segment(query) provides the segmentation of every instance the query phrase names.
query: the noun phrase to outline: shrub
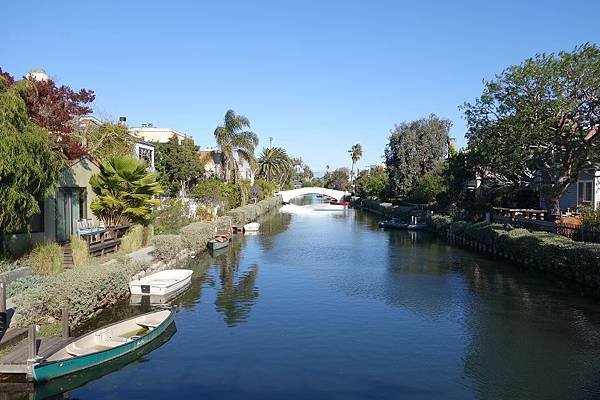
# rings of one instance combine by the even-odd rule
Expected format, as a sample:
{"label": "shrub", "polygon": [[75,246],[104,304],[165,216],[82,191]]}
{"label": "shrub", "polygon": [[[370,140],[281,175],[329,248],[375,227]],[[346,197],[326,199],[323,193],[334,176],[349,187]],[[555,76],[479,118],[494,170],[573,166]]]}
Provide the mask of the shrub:
{"label": "shrub", "polygon": [[[143,232],[144,228],[140,225],[133,225],[122,238],[119,250],[119,253],[124,254],[132,252],[137,250],[142,247],[143,236]],[[149,225],[148,230],[148,239],[150,243],[153,235],[153,227]]]}
{"label": "shrub", "polygon": [[255,192],[260,199],[264,199],[272,197],[279,188],[279,184],[276,182],[268,181],[264,179],[259,178],[255,180],[254,185]]}
{"label": "shrub", "polygon": [[234,209],[227,212],[227,216],[231,218],[233,223],[238,224],[245,224],[246,222],[244,213],[240,210],[238,209]]}
{"label": "shrub", "polygon": [[46,276],[34,275],[24,276],[13,281],[7,285],[6,294],[7,297],[12,297],[16,295],[21,293],[27,289],[35,287],[50,278]]}
{"label": "shrub", "polygon": [[63,264],[64,260],[63,249],[56,243],[43,243],[35,246],[28,257],[32,267],[32,273],[36,275],[54,275],[62,273],[65,269]]}
{"label": "shrub", "polygon": [[218,231],[221,231],[230,229],[233,222],[231,217],[229,216],[222,216],[211,222],[212,226]]}
{"label": "shrub", "polygon": [[190,212],[188,205],[179,200],[170,199],[163,203],[160,208],[153,211],[152,218],[152,224],[154,227],[156,234],[171,233],[178,233],[179,229],[193,221],[189,216]]}
{"label": "shrub", "polygon": [[74,267],[79,267],[84,265],[88,263],[90,258],[87,244],[79,235],[75,235],[71,237],[71,246],[73,259],[73,263]]}
{"label": "shrub", "polygon": [[49,317],[60,318],[62,310],[65,306],[69,307],[71,325],[76,326],[92,318],[105,308],[127,297],[129,293],[128,283],[132,276],[147,266],[147,264],[133,261],[125,256],[107,263],[99,265],[89,265],[67,271],[62,274],[48,278],[40,284],[26,290],[15,298],[15,313],[14,320],[17,326],[23,327],[32,324],[46,324]]}
{"label": "shrub", "polygon": [[214,239],[215,228],[211,223],[195,222],[181,229],[181,236],[184,247],[191,251],[198,252],[204,250],[209,240]]}
{"label": "shrub", "polygon": [[166,260],[170,260],[176,257],[180,252],[184,250],[183,238],[179,235],[173,234],[162,234],[153,237],[152,243],[155,249],[155,256],[159,259]]}
{"label": "shrub", "polygon": [[255,204],[251,204],[228,211],[227,214],[231,218],[233,223],[240,224],[244,224],[252,221],[256,219],[256,218],[277,207],[281,204],[281,199],[278,197],[272,197],[267,199],[262,200]]}
{"label": "shrub", "polygon": [[13,260],[6,259],[2,260],[0,260],[0,273],[9,271],[17,269],[22,267],[29,266],[30,266],[30,263],[28,259],[24,258],[23,259]]}

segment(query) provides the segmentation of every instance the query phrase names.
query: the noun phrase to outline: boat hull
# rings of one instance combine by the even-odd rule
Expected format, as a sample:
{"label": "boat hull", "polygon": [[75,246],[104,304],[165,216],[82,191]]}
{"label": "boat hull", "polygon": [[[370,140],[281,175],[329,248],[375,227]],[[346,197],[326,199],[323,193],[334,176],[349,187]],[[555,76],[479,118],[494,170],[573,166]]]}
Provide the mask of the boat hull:
{"label": "boat hull", "polygon": [[343,205],[338,205],[326,204],[328,205],[318,206],[314,207],[313,211],[344,211],[348,208],[347,207]]}
{"label": "boat hull", "polygon": [[34,381],[40,383],[71,374],[90,368],[126,355],[134,351],[151,342],[158,337],[174,322],[175,310],[173,309],[168,317],[158,326],[139,338],[113,348],[77,357],[49,362],[44,362],[36,364],[32,367],[32,376]]}
{"label": "boat hull", "polygon": [[161,278],[156,278],[156,282],[153,278],[167,271],[163,271],[135,281],[131,281],[129,285],[131,294],[134,295],[143,295],[166,296],[170,295],[172,293],[178,292],[183,288],[190,284],[193,271],[191,270],[175,270],[180,273],[173,278],[173,282],[164,284],[159,282]]}
{"label": "boat hull", "polygon": [[211,250],[217,250],[222,249],[228,246],[230,242],[226,241],[224,242],[208,242],[208,248]]}
{"label": "boat hull", "polygon": [[428,227],[427,226],[426,224],[413,224],[399,223],[387,222],[385,221],[380,223],[380,227],[383,228],[389,229],[406,230],[424,230]]}
{"label": "boat hull", "polygon": [[247,232],[255,232],[259,231],[260,225],[259,223],[249,223],[244,225],[244,231]]}

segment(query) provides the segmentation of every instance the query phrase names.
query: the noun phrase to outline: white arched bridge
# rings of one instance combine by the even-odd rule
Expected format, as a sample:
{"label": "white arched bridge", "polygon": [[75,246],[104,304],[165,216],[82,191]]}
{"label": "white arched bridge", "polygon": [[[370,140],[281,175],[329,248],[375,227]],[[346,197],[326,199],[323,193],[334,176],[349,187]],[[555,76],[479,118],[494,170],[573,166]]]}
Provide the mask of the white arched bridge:
{"label": "white arched bridge", "polygon": [[290,199],[310,194],[319,194],[327,196],[334,198],[339,201],[345,196],[350,194],[350,192],[324,188],[320,187],[304,187],[302,188],[276,192],[278,193],[275,194],[281,196],[283,201],[287,203]]}

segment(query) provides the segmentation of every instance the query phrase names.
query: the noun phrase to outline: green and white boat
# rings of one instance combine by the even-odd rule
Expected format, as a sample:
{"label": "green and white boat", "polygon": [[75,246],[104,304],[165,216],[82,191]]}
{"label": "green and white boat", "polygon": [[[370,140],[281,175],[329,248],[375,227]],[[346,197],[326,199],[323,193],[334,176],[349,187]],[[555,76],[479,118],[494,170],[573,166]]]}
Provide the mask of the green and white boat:
{"label": "green and white boat", "polygon": [[38,363],[33,364],[31,374],[34,381],[39,382],[44,382],[90,368],[126,355],[155,340],[174,322],[175,308],[165,310],[155,311],[109,325],[94,331],[76,339],[60,350]]}

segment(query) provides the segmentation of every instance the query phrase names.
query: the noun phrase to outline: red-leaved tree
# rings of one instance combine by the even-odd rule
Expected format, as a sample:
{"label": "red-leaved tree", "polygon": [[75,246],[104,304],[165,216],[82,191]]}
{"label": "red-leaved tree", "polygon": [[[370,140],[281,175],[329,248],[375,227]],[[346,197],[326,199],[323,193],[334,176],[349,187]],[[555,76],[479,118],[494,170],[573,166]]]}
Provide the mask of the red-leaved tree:
{"label": "red-leaved tree", "polygon": [[9,87],[10,86],[14,83],[14,79],[8,72],[4,72],[0,66],[0,77],[4,78],[5,81],[4,82],[5,87]]}
{"label": "red-leaved tree", "polygon": [[63,153],[69,159],[74,159],[80,157],[86,153],[85,149],[76,137],[70,134],[74,133],[73,121],[77,121],[80,117],[92,113],[90,105],[95,99],[94,91],[84,89],[74,91],[66,85],[57,86],[52,79],[44,80],[36,80],[25,76],[31,83],[24,97],[30,118],[39,126],[47,129],[56,144],[56,150]]}

